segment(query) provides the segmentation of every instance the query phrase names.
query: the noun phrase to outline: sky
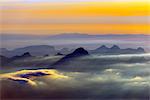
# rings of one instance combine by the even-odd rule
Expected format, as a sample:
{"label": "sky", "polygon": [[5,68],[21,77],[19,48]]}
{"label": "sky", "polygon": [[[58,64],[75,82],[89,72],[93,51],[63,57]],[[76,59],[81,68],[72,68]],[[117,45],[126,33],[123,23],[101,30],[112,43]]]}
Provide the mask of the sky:
{"label": "sky", "polygon": [[3,34],[22,34],[43,35],[47,35],[63,33],[76,33],[97,34],[150,34],[150,19],[149,21],[150,14],[149,12],[150,8],[150,4],[149,0],[0,0],[0,33]]}

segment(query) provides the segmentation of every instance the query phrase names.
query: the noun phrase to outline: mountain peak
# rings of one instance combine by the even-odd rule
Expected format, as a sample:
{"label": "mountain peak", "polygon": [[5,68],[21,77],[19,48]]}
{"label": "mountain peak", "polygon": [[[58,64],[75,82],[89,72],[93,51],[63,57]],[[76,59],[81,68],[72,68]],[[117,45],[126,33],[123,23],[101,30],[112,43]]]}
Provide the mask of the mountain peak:
{"label": "mountain peak", "polygon": [[116,45],[114,45],[109,49],[116,49],[114,50],[120,49],[120,47]]}
{"label": "mountain peak", "polygon": [[27,52],[23,54],[22,57],[31,57],[31,54],[28,52]]}
{"label": "mountain peak", "polygon": [[81,47],[79,48],[78,48],[71,54],[78,55],[88,55],[89,54],[88,51]]}
{"label": "mountain peak", "polygon": [[73,52],[65,56],[61,59],[55,63],[53,64],[55,65],[66,62],[67,61],[72,60],[70,59],[77,58],[83,56],[89,55],[88,51],[81,47],[79,48],[78,48]]}
{"label": "mountain peak", "polygon": [[109,48],[104,45],[103,45],[99,48],[104,49],[106,49]]}
{"label": "mountain peak", "polygon": [[141,52],[145,52],[145,51],[142,47],[138,47],[137,50]]}
{"label": "mountain peak", "polygon": [[104,45],[103,45],[98,48],[95,49],[97,50],[105,50],[110,49]]}
{"label": "mountain peak", "polygon": [[145,50],[141,47],[138,47],[137,50]]}

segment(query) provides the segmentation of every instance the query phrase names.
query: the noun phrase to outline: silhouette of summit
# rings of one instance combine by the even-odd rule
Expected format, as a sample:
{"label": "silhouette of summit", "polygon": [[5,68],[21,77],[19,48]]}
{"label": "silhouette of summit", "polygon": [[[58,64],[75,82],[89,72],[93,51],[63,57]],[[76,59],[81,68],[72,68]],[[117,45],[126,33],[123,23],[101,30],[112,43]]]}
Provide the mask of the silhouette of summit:
{"label": "silhouette of summit", "polygon": [[89,55],[88,51],[81,47],[79,48],[77,48],[73,53],[66,55],[72,57],[80,56]]}
{"label": "silhouette of summit", "polygon": [[88,51],[81,47],[79,48],[78,48],[73,52],[65,56],[55,63],[53,64],[55,65],[63,63],[72,59],[75,58],[83,56],[89,55]]}
{"label": "silhouette of summit", "polygon": [[29,52],[27,52],[25,53],[20,57],[31,57],[31,54]]}
{"label": "silhouette of summit", "polygon": [[114,45],[109,49],[114,50],[119,50],[121,48],[119,46],[115,45]]}
{"label": "silhouette of summit", "polygon": [[145,51],[142,47],[138,47],[137,50],[139,52],[145,52]]}
{"label": "silhouette of summit", "polygon": [[60,56],[65,55],[59,52],[54,56]]}

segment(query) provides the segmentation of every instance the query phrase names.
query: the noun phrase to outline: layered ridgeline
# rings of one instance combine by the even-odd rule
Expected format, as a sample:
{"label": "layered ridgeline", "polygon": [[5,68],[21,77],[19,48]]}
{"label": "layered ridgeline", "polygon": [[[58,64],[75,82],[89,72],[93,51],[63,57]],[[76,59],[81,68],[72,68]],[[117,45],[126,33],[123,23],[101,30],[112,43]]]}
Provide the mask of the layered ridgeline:
{"label": "layered ridgeline", "polygon": [[[141,63],[145,63],[149,61],[150,61],[150,59],[149,54],[117,54],[116,56],[115,52],[116,54],[115,50],[120,50],[120,48],[118,46],[114,45],[113,47],[109,48],[108,48],[105,46],[99,47],[101,48],[105,47],[106,48],[109,50],[114,50],[114,51],[109,52],[109,55],[102,55],[90,53],[82,47],[78,48],[71,53],[63,57],[57,61],[53,64],[50,66],[52,66],[51,68],[64,70],[73,71],[91,71],[100,70],[107,67],[108,67],[109,69],[110,65],[114,65],[119,64],[117,65],[118,67],[120,63],[125,64]],[[145,51],[141,50],[142,52],[137,52],[135,53],[140,53],[144,52]],[[130,49],[135,51],[137,51],[134,49]],[[124,49],[122,50],[127,50],[125,49]],[[112,54],[114,55],[111,55]]]}
{"label": "layered ridgeline", "polygon": [[25,53],[19,56],[17,56],[19,55],[15,56],[9,58],[4,56],[0,56],[1,65],[4,66],[2,65],[7,65],[7,64],[17,60],[22,60],[31,58],[32,60],[33,56],[28,52]]}
{"label": "layered ridgeline", "polygon": [[[16,67],[23,68],[51,68],[58,69],[78,71],[87,70],[95,70],[99,69],[104,68],[107,66],[109,67],[109,65],[122,63],[127,64],[138,63],[142,63],[150,61],[149,53],[148,55],[147,53],[141,54],[117,54],[117,56],[114,52],[114,54],[104,55],[101,53],[96,54],[91,53],[83,48],[81,47],[74,50],[74,51],[66,55],[63,54],[59,52],[54,55],[53,55],[34,56],[28,52],[25,53],[19,56],[10,57],[0,56],[0,57],[2,68],[12,68]],[[114,46],[110,48],[114,50],[119,50],[119,47],[115,46]],[[103,46],[100,48],[104,47],[106,46]],[[108,49],[110,49],[109,47]],[[133,50],[135,50],[134,48]],[[141,51],[140,53],[142,53]]]}
{"label": "layered ridgeline", "polygon": [[[29,52],[31,55],[36,56],[52,55],[55,55],[59,53],[64,54],[68,54],[74,51],[72,50],[74,49],[70,50],[68,49],[70,48],[63,48],[59,50],[55,49],[55,47],[54,46],[44,45],[35,45],[33,46],[29,46],[21,48],[19,48],[12,50],[8,50],[5,48],[0,48],[0,55],[8,57],[11,57],[24,54],[24,53]],[[118,46],[117,45],[113,45],[113,46],[109,48],[104,45],[101,46],[93,50],[86,50],[91,54],[95,53],[102,54],[130,54],[145,53],[145,50],[144,49],[140,47],[136,49],[130,48],[122,49]]]}
{"label": "layered ridgeline", "polygon": [[53,46],[45,45],[35,45],[33,46],[29,46],[21,48],[17,48],[13,50],[7,50],[6,48],[2,48],[0,49],[1,53],[0,51],[1,54],[0,55],[6,56],[7,57],[11,57],[24,54],[24,53],[29,52],[31,55],[36,56],[42,56],[48,54],[52,54],[53,56],[56,52],[55,48]]}
{"label": "layered ridgeline", "polygon": [[90,53],[95,53],[108,54],[134,54],[138,53],[136,54],[141,53],[145,53],[145,50],[143,48],[139,47],[136,49],[130,48],[122,49],[118,46],[117,45],[113,45],[113,46],[109,48],[104,45],[101,46],[101,47],[94,49],[96,50],[91,50]]}

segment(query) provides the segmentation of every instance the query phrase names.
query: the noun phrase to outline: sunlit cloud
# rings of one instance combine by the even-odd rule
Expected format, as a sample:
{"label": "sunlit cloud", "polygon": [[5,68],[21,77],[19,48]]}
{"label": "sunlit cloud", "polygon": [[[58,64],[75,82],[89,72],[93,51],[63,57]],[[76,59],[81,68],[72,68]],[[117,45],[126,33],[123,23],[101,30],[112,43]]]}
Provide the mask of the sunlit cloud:
{"label": "sunlit cloud", "polygon": [[6,79],[22,83],[26,83],[33,86],[37,86],[37,85],[36,81],[33,80],[37,80],[35,79],[39,77],[44,77],[48,79],[59,79],[68,78],[68,77],[61,74],[57,71],[55,70],[51,70],[43,69],[45,70],[40,69],[42,70],[23,70],[15,72],[3,74],[0,75],[1,80],[2,79]]}

